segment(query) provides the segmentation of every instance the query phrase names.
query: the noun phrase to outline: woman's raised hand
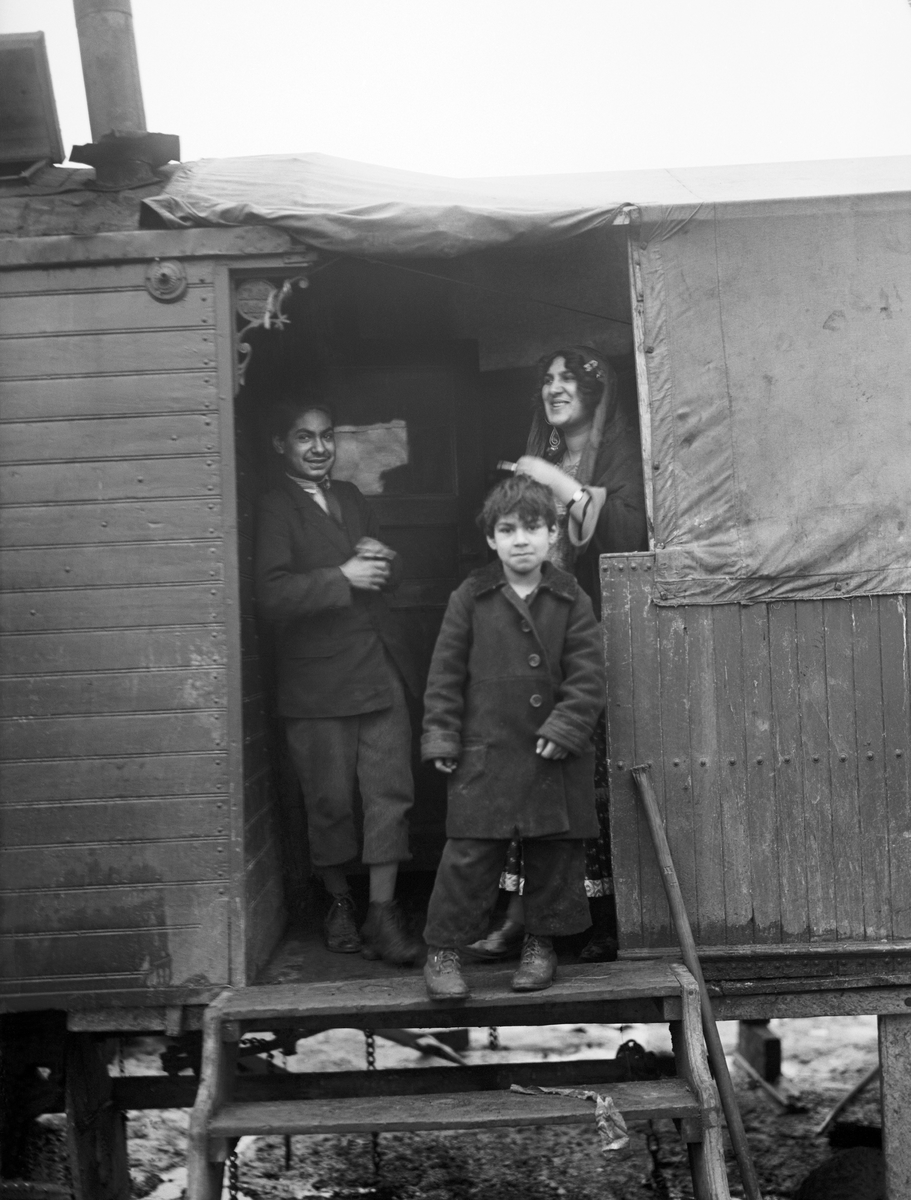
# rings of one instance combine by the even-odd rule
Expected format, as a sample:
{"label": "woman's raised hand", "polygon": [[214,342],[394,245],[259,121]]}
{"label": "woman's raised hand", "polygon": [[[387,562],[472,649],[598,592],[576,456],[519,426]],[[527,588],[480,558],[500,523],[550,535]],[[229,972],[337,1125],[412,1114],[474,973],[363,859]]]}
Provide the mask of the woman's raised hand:
{"label": "woman's raised hand", "polygon": [[518,459],[515,468],[516,473],[526,474],[543,485],[552,489],[561,482],[569,477],[557,467],[541,458],[530,455],[524,455]]}
{"label": "woman's raised hand", "polygon": [[529,455],[524,455],[516,462],[516,473],[524,473],[550,489],[560,503],[567,504],[579,486],[578,482],[572,477],[553,464],[544,459]]}

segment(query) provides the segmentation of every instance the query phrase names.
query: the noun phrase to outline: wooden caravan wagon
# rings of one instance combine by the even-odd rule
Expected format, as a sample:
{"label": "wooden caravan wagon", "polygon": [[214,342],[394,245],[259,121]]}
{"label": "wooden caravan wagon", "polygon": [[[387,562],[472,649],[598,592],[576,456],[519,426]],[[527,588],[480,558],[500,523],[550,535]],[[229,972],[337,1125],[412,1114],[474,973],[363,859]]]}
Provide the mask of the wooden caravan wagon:
{"label": "wooden caravan wagon", "polygon": [[[67,1058],[67,1104],[77,1114],[86,1086],[110,1088],[95,1047],[99,1034],[207,1031],[193,1131],[193,1200],[214,1195],[232,1138],[243,1132],[413,1128],[583,1120],[587,1113],[498,1092],[496,1105],[457,1095],[360,1099],[359,1116],[305,1075],[230,1090],[238,1040],[252,1030],[645,1020],[673,1022],[680,1075],[645,1089],[596,1067],[628,1114],[681,1117],[700,1197],[728,1196],[692,978],[678,966],[659,873],[634,798],[630,767],[649,763],[720,1017],[869,1013],[881,1015],[890,1183],[899,1198],[911,1057],[911,659],[908,654],[911,232],[908,165],[895,161],[468,183],[436,180],[305,156],[187,164],[167,184],[93,194],[73,172],[65,194],[55,171],[0,195],[3,686],[2,930],[5,1045],[13,1063],[56,1068]],[[269,471],[259,418],[270,393],[328,360],[339,384],[348,476],[359,480],[407,571],[396,601],[425,662],[449,591],[485,556],[472,518],[500,460],[523,452],[533,360],[565,341],[597,343],[618,365],[642,438],[652,549],[602,560],[614,854],[622,951],[620,964],[568,969],[554,990],[520,999],[495,971],[465,1009],[431,1012],[417,974],[327,955],[301,927],[306,853],[288,834],[294,812],[270,707],[268,646],[257,624],[251,582],[253,513]],[[442,839],[442,794],[420,767],[414,819],[415,873],[432,871]],[[193,1103],[195,1077],[117,1084],[114,1106]],[[77,1152],[79,1178],[91,1179],[96,1147]],[[62,1104],[62,1081],[52,1074],[44,1104]],[[532,1082],[569,1078],[545,1069]]]}

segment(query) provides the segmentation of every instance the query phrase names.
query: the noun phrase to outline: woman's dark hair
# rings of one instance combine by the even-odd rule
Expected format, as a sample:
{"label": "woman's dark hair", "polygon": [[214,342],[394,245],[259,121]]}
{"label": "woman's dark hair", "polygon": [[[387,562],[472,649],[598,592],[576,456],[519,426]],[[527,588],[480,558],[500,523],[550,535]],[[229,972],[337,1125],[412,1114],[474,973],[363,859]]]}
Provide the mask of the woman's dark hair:
{"label": "woman's dark hair", "polygon": [[[577,382],[579,395],[588,414],[594,412],[602,396],[606,379],[601,357],[593,348],[586,346],[570,346],[563,348],[559,348],[541,357],[537,364],[537,378],[533,406],[536,408],[542,404],[542,391],[547,373],[552,363],[558,358],[563,358],[568,371]],[[586,364],[595,364],[586,371]]]}
{"label": "woman's dark hair", "polygon": [[334,415],[331,400],[327,392],[322,390],[306,391],[291,393],[282,393],[270,404],[268,412],[268,429],[270,435],[283,440],[300,416],[307,411],[317,410],[325,413],[334,424]]}
{"label": "woman's dark hair", "polygon": [[514,515],[528,528],[534,528],[543,522],[550,530],[557,524],[557,512],[553,496],[549,488],[525,475],[515,475],[495,485],[487,496],[476,522],[487,538],[491,536],[498,521],[504,517]]}

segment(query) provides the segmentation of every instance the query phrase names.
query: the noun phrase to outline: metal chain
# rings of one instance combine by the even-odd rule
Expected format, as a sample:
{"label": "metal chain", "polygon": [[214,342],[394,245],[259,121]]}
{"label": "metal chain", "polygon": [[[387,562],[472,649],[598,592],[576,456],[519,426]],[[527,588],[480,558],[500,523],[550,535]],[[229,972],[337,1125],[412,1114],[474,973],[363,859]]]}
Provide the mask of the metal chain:
{"label": "metal chain", "polygon": [[646,1136],[646,1146],[652,1161],[652,1168],[650,1174],[650,1182],[654,1194],[662,1200],[672,1200],[671,1191],[663,1171],[663,1165],[660,1159],[660,1141],[654,1129],[653,1123],[649,1121],[649,1126]]}
{"label": "metal chain", "polygon": [[370,1028],[365,1028],[364,1033],[366,1049],[367,1070],[376,1070],[376,1043],[374,1030]]}
{"label": "metal chain", "polygon": [[266,1038],[246,1035],[241,1040],[239,1044],[239,1052],[242,1054],[268,1054],[270,1061],[272,1053],[276,1050],[276,1044],[274,1038]]}
{"label": "metal chain", "polygon": [[[371,1132],[371,1154],[375,1185],[379,1189],[380,1178],[382,1167],[382,1157],[378,1130]],[[376,1045],[374,1029],[366,1028],[364,1030],[366,1052],[367,1070],[371,1071],[376,1070]]]}
{"label": "metal chain", "polygon": [[239,1194],[239,1163],[236,1149],[229,1154],[227,1161],[228,1187],[229,1200],[238,1200]]}
{"label": "metal chain", "polygon": [[495,1051],[500,1049],[499,1031],[498,1027],[489,1027],[488,1032],[488,1045],[490,1050]]}

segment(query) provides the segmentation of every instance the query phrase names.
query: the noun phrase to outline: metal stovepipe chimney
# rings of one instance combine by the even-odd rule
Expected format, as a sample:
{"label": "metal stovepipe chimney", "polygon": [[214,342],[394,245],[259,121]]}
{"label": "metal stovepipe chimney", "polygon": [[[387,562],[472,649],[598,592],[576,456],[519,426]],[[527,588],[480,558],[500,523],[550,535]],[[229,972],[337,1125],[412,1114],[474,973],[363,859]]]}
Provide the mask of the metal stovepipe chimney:
{"label": "metal stovepipe chimney", "polygon": [[71,159],[95,166],[97,186],[110,188],[129,187],[155,181],[155,168],[180,157],[179,139],[173,135],[147,132],[139,74],[130,0],[73,0],[93,142],[72,148]]}
{"label": "metal stovepipe chimney", "polygon": [[93,141],[97,143],[108,133],[142,133],[147,130],[139,74],[130,0],[73,0],[91,129]]}

